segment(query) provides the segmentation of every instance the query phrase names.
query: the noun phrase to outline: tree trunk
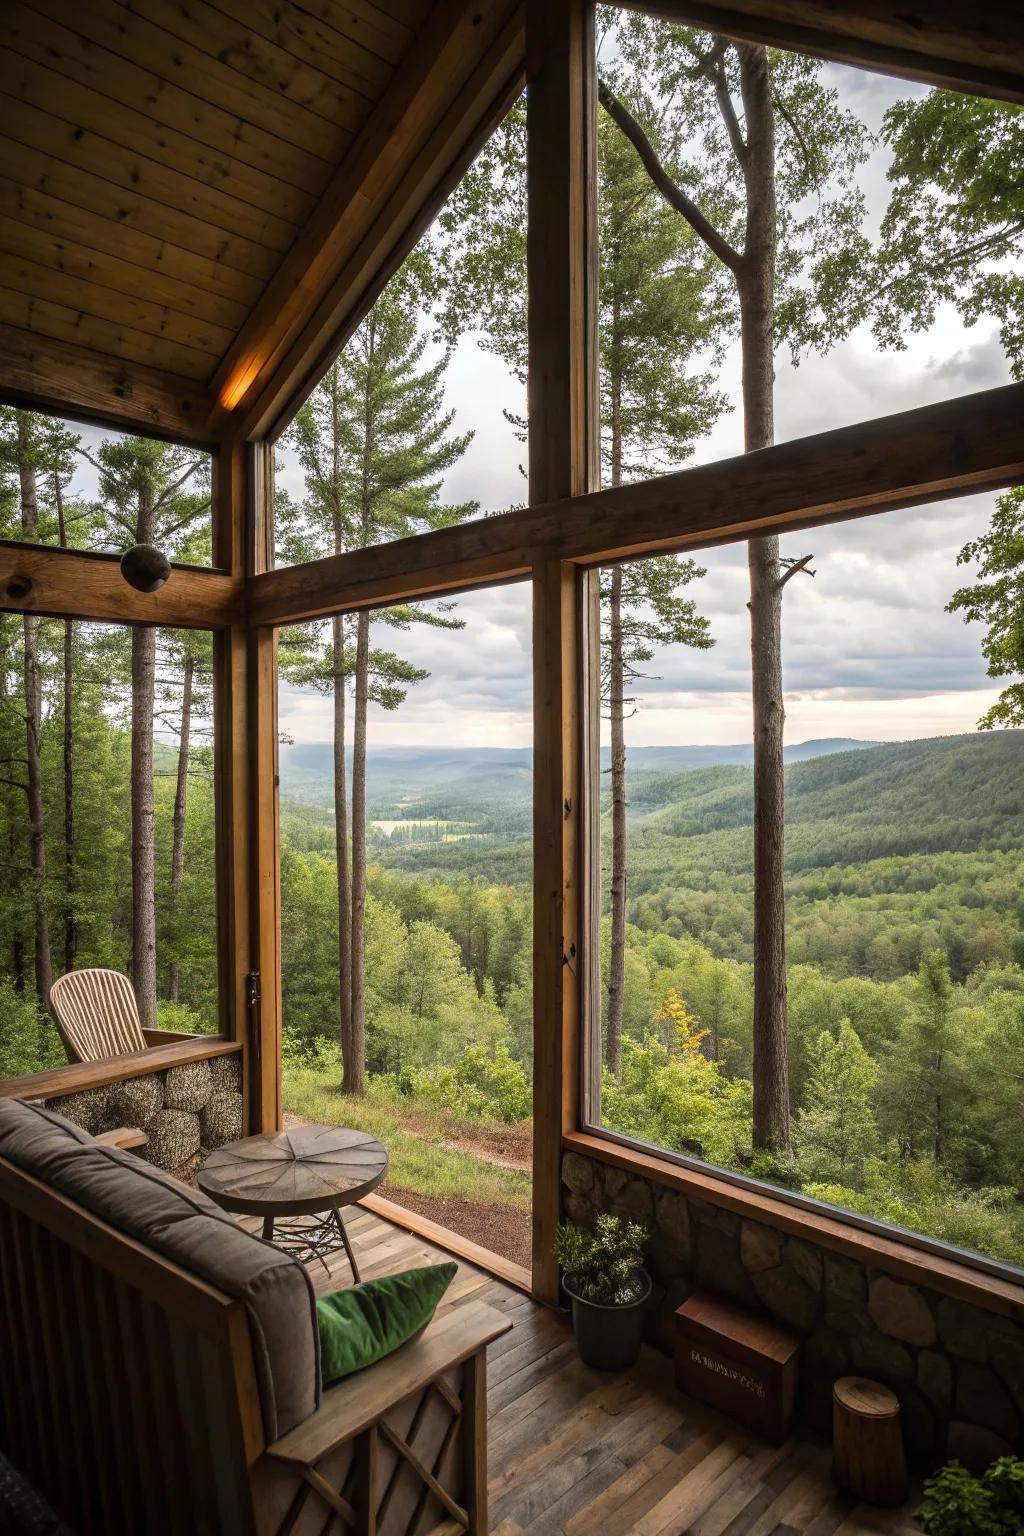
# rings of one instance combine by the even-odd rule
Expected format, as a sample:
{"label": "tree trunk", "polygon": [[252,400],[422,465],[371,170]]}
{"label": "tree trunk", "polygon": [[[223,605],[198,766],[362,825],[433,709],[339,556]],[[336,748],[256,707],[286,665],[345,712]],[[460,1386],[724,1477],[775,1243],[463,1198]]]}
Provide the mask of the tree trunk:
{"label": "tree trunk", "polygon": [[[753,1037],[753,1142],[756,1149],[782,1151],[790,1147],[790,1130],[784,868],[784,716],[781,627],[782,589],[777,536],[753,538],[748,545],[754,758],[754,1014]],[[745,450],[754,451],[774,442],[773,402],[774,386],[773,342],[776,218],[774,119],[768,53],[762,46],[742,44],[738,48],[748,147],[744,167],[747,213],[743,268],[737,279],[740,303]]]}
{"label": "tree trunk", "polygon": [[612,860],[610,890],[611,936],[608,988],[608,1012],[605,1059],[608,1070],[618,1079],[621,1075],[621,1047],[624,995],[626,889],[626,808],[624,720],[624,669],[621,612],[622,569],[617,567],[612,571],[609,617],[609,673],[610,755],[612,838]]}
{"label": "tree trunk", "polygon": [[344,620],[337,615],[332,621],[333,667],[335,843],[338,889],[339,977],[339,1016],[342,1056],[346,1077],[353,1052],[352,1028],[353,965],[352,960],[353,927],[350,872],[349,868],[346,745],[346,683],[344,649]]}
{"label": "tree trunk", "polygon": [[142,1028],[156,1028],[155,811],[153,765],[153,723],[155,703],[156,631],[148,627],[136,627],[132,635],[132,711],[131,756],[132,866],[132,976]]}
{"label": "tree trunk", "polygon": [[[23,616],[24,651],[23,662],[27,771],[26,780],[32,883],[32,905],[34,925],[34,963],[36,990],[39,1007],[48,1008],[52,971],[46,889],[46,849],[41,760],[42,688],[38,651],[39,618],[26,612]],[[27,541],[34,542],[38,533],[38,504],[35,466],[31,463],[28,425],[19,417],[19,470],[22,534]]]}
{"label": "tree trunk", "polygon": [[[65,619],[63,626],[63,798],[65,890],[64,909],[64,945],[63,968],[65,973],[73,971],[77,952],[77,881],[74,806],[74,724],[73,706],[75,681],[75,622]],[[59,472],[55,469],[53,473],[53,486],[58,519],[58,538],[61,548],[68,547],[62,487]]]}
{"label": "tree trunk", "polygon": [[[625,925],[627,883],[626,758],[624,734],[625,702],[625,665],[622,623],[622,567],[616,566],[612,571],[609,616],[609,665],[608,694],[610,729],[610,757],[612,849],[610,888],[611,928],[605,1063],[615,1079],[621,1078],[621,1045],[624,1007]],[[611,483],[614,488],[622,483],[621,379],[618,336],[619,312],[617,299],[612,306],[612,336],[609,350],[610,384]]]}
{"label": "tree trunk", "polygon": [[351,1054],[345,1065],[344,1091],[361,1094],[365,1091],[365,909],[366,887],[366,744],[370,615],[364,611],[359,613],[356,622],[355,712],[353,740],[351,841],[352,849],[351,911],[352,921],[351,968]]}
{"label": "tree trunk", "polygon": [[[156,1028],[155,806],[154,793],[153,750],[157,630],[148,627],[134,627],[131,639],[132,701],[131,732],[132,930],[132,977],[143,1028]],[[151,489],[144,487],[138,494],[136,542],[153,543],[156,517]]]}
{"label": "tree trunk", "polygon": [[[186,653],[183,670],[182,699],[175,800],[173,810],[170,896],[172,921],[177,918],[179,898],[183,878],[191,720],[193,694],[194,662],[192,656]],[[175,929],[175,955],[171,962],[169,978],[169,999],[176,1004],[179,1000],[179,971],[177,958],[178,936]]]}

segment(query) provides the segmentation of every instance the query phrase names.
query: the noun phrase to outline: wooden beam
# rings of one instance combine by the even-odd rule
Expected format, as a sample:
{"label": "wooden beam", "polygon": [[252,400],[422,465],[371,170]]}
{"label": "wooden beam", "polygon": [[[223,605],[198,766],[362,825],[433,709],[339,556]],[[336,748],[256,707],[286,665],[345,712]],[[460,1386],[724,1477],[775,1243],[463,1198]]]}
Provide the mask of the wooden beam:
{"label": "wooden beam", "polygon": [[215,447],[216,437],[210,430],[211,398],[203,386],[139,364],[5,324],[0,324],[0,399],[8,403],[81,419],[123,431],[136,432],[206,448]]}
{"label": "wooden beam", "polygon": [[[217,839],[219,994],[223,1032],[246,1046],[246,1104],[249,1132],[273,1130],[280,1126],[280,984],[276,789],[277,755],[275,633],[235,624],[218,637],[215,659],[215,767]],[[221,451],[215,485],[217,555],[237,573],[265,570],[272,551],[273,450],[265,444],[253,445],[227,440]]]}
{"label": "wooden beam", "polygon": [[579,495],[420,536],[272,572],[254,579],[248,586],[249,623],[277,624],[523,577],[539,557],[595,563],[636,554],[740,541],[759,531],[795,529],[1005,486],[1024,477],[1024,384],[1018,383],[823,433],[623,487]]}
{"label": "wooden beam", "polygon": [[884,0],[799,0],[621,0],[627,8],[702,27],[742,40],[759,42],[955,90],[1024,103],[1024,10],[1003,0],[915,0],[897,7]]}
{"label": "wooden beam", "polygon": [[[527,0],[528,186],[529,461],[531,502],[588,494],[599,483],[596,321],[596,103],[594,83],[594,8],[589,0]],[[561,1212],[560,1168],[562,1135],[579,1127],[581,770],[580,696],[581,574],[570,564],[544,551],[533,564],[534,750],[534,1000],[533,1282],[538,1299],[557,1304],[559,1279],[553,1244]]]}
{"label": "wooden beam", "polygon": [[281,419],[312,386],[420,232],[425,211],[430,217],[476,151],[481,124],[492,127],[496,102],[505,110],[522,71],[523,31],[517,0],[487,0],[470,7],[461,0],[445,0],[430,12],[426,26],[322,198],[315,213],[266,290],[214,379],[214,426],[231,410],[239,413],[241,436],[275,435]]}
{"label": "wooden beam", "polygon": [[121,574],[118,556],[97,552],[73,551],[3,540],[0,544],[0,611],[23,611],[59,617],[200,629],[219,629],[243,617],[243,582],[222,571],[174,565],[167,583],[155,593],[142,593],[129,586]]}

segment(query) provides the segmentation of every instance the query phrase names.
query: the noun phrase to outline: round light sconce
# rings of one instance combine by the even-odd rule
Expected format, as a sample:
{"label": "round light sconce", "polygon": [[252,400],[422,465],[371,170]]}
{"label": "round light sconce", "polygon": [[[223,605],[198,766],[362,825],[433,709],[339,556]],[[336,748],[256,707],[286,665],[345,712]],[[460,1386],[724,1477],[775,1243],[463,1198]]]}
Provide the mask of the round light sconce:
{"label": "round light sconce", "polygon": [[157,591],[166,583],[171,571],[170,561],[162,551],[151,545],[139,544],[127,550],[122,556],[120,562],[121,573],[128,584],[140,592],[151,593]]}

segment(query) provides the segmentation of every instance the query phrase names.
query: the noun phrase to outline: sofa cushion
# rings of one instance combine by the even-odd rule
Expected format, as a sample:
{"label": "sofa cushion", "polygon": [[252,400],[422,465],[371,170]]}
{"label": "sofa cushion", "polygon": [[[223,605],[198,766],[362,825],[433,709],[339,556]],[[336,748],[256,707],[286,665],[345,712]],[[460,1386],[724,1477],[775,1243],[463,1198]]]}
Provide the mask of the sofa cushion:
{"label": "sofa cushion", "polygon": [[389,1354],[423,1331],[433,1317],[438,1303],[458,1271],[455,1261],[421,1267],[355,1285],[319,1298],[316,1303],[320,1343],[322,1375],[325,1385],[358,1371]]}
{"label": "sofa cushion", "polygon": [[127,1152],[100,1143],[55,1112],[35,1103],[0,1099],[0,1155],[95,1215],[245,1305],[249,1318],[265,1433],[269,1443],[312,1414],[320,1400],[319,1348],[313,1285],[302,1264],[241,1227],[207,1197]]}

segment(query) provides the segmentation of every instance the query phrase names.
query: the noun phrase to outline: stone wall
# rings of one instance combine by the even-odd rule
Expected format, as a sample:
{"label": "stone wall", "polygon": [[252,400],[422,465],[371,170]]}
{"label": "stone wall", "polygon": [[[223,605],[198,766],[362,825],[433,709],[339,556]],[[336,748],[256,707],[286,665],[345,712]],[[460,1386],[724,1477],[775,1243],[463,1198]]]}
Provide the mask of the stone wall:
{"label": "stone wall", "polygon": [[45,1100],[47,1105],[93,1134],[121,1127],[137,1127],[147,1131],[148,1145],[137,1149],[137,1155],[187,1182],[193,1182],[206,1157],[214,1148],[243,1137],[242,1067],[240,1053],[193,1062],[96,1088]]}
{"label": "stone wall", "polygon": [[576,1153],[565,1154],[562,1169],[565,1217],[587,1227],[599,1212],[608,1211],[646,1223],[653,1231],[647,1263],[654,1283],[648,1318],[650,1340],[671,1352],[673,1312],[694,1289],[711,1289],[789,1326],[802,1339],[800,1413],[824,1433],[831,1431],[831,1385],[841,1374],[861,1374],[887,1383],[899,1396],[908,1452],[918,1467],[932,1467],[952,1455],[976,1467],[1012,1450],[1020,1452],[1024,1413],[1024,1328],[1006,1318],[892,1277],[865,1264],[707,1202]]}

